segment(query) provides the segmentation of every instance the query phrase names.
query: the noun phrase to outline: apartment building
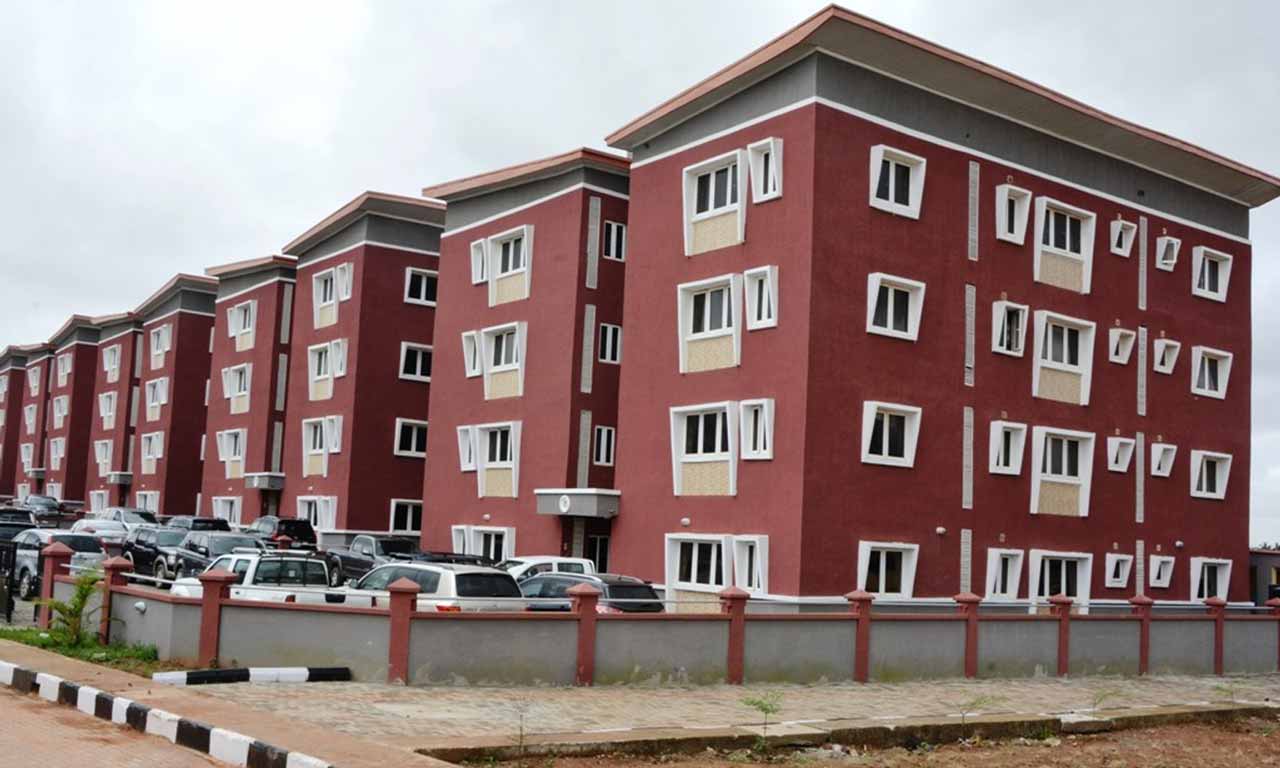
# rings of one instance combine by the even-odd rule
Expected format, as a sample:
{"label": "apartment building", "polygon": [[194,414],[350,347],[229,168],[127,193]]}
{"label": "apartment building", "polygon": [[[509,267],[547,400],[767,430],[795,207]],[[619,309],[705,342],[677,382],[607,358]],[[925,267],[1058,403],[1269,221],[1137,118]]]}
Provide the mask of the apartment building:
{"label": "apartment building", "polygon": [[218,280],[211,363],[211,390],[209,395],[200,510],[198,514],[223,518],[235,524],[249,524],[259,516],[278,514],[284,483],[284,432],[296,261],[293,257],[272,256],[209,268],[205,274]]}
{"label": "apartment building", "polygon": [[440,242],[444,219],[444,203],[367,191],[315,225],[282,249],[285,255],[296,257],[296,287],[291,325],[293,353],[289,362],[282,466],[286,477],[280,508],[283,514],[308,518],[328,542],[354,531],[416,530],[420,520]]}
{"label": "apartment building", "polygon": [[94,511],[113,506],[131,506],[133,502],[129,494],[133,479],[132,457],[138,419],[138,403],[140,395],[140,378],[143,372],[143,322],[130,311],[93,319],[100,329],[95,359],[89,362],[95,372],[93,394],[89,404],[92,409],[87,441],[88,448],[85,460],[85,499],[89,510]]}
{"label": "apartment building", "polygon": [[50,337],[49,344],[53,355],[49,378],[48,408],[46,415],[46,466],[45,493],[56,498],[80,502],[85,499],[87,458],[90,451],[89,435],[92,424],[100,326],[92,318],[74,314]]}
{"label": "apartment building", "polygon": [[18,453],[14,476],[14,495],[20,500],[28,495],[45,493],[47,433],[47,417],[49,397],[52,349],[46,342],[18,348],[27,357],[21,383],[20,429],[17,440]]}
{"label": "apartment building", "polygon": [[135,440],[130,455],[132,499],[134,506],[167,515],[193,514],[200,508],[201,468],[207,404],[210,393],[210,365],[217,280],[206,277],[179,273],[132,312],[142,324],[142,351]]}
{"label": "apartment building", "polygon": [[615,155],[582,149],[561,155],[423,189],[423,195],[448,201],[440,274],[441,293],[447,297],[437,311],[436,336],[440,338],[425,447],[427,456],[422,537],[427,548],[479,554],[499,560],[520,553],[559,553],[592,558],[600,569],[608,568],[611,521],[619,508],[613,473],[617,434],[617,400],[623,348],[622,302],[627,241],[628,161]]}
{"label": "apartment building", "polygon": [[0,350],[0,496],[11,496],[15,494],[16,471],[19,465],[19,444],[23,429],[23,402],[22,389],[25,384],[26,353],[21,347],[8,346]]}
{"label": "apartment building", "polygon": [[612,525],[612,568],[662,581],[678,596],[705,597],[730,585],[793,603],[865,588],[883,603],[928,601],[966,592],[1032,609],[1057,593],[1098,605],[1145,593],[1161,603],[1247,598],[1251,340],[1249,211],[1280,194],[1277,178],[1093,109],[1028,81],[838,7],[831,7],[608,136],[609,145],[632,153],[628,233],[633,254],[622,319],[629,333],[618,420],[620,510]]}

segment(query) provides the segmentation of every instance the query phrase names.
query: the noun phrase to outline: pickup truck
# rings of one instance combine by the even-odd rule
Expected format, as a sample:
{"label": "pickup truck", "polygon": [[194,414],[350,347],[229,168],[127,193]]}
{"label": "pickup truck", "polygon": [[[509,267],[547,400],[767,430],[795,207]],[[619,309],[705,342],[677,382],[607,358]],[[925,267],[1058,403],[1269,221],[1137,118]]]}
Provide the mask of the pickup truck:
{"label": "pickup truck", "polygon": [[360,578],[376,566],[391,562],[431,562],[481,566],[492,564],[480,556],[425,551],[420,550],[417,538],[408,536],[362,534],[355,537],[349,548],[326,548],[325,553],[330,556],[331,567],[335,562],[340,567],[344,580],[352,581]]}
{"label": "pickup truck", "polygon": [[9,508],[2,508],[0,512],[0,541],[10,541],[18,534],[26,530],[38,527],[37,520],[33,513],[28,510]]}
{"label": "pickup truck", "polygon": [[[230,596],[235,599],[275,602],[325,602],[324,594],[330,583],[326,559],[309,550],[262,550],[257,547],[241,547],[219,557],[209,564],[208,570],[225,570],[236,575],[239,580],[230,588]],[[202,585],[196,577],[184,577],[174,581],[170,592],[176,596],[199,598],[202,594]],[[305,601],[302,596],[311,593],[313,598]]]}

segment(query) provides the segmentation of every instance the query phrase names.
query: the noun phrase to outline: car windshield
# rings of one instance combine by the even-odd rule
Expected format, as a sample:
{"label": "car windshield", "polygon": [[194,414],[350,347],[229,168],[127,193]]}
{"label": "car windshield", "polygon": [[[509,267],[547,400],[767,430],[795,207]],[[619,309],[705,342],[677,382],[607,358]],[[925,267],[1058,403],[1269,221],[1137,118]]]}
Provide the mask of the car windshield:
{"label": "car windshield", "polygon": [[516,567],[523,565],[525,561],[517,559],[507,559],[497,564],[497,568],[504,570],[511,570]]}
{"label": "car windshield", "polygon": [[417,543],[410,539],[385,539],[381,541],[382,551],[389,554],[413,554],[418,552],[418,548]]}
{"label": "car windshield", "polygon": [[59,506],[57,500],[48,496],[28,496],[25,500],[28,505],[51,509],[55,509]]}
{"label": "car windshield", "polygon": [[281,585],[314,586],[324,587],[328,586],[327,572],[324,563],[317,560],[292,560],[271,559],[259,561],[253,583],[262,584]]}
{"label": "car windshield", "polygon": [[494,573],[471,573],[456,575],[457,593],[459,597],[511,597],[520,598],[522,594],[516,582],[510,575]]}
{"label": "car windshield", "polygon": [[100,531],[113,530],[118,531],[124,529],[124,524],[118,521],[112,520],[102,520],[96,519],[94,520],[84,521],[83,525]]}
{"label": "car windshield", "polygon": [[617,600],[657,600],[658,596],[651,586],[644,584],[613,584],[606,586],[607,598]]}
{"label": "car windshield", "polygon": [[315,538],[314,531],[309,521],[303,520],[280,520],[278,524],[277,533],[288,536],[295,541],[314,542]]}
{"label": "car windshield", "polygon": [[256,548],[259,543],[256,538],[248,536],[216,536],[210,537],[209,550],[211,555],[220,555],[229,553],[234,549],[238,547],[247,547]]}
{"label": "car windshield", "polygon": [[190,518],[190,526],[192,530],[207,530],[230,531],[230,524],[225,520],[216,518]]}
{"label": "car windshield", "polygon": [[138,512],[130,510],[121,510],[121,516],[126,523],[133,524],[156,524],[156,517],[150,512]]}
{"label": "car windshield", "polygon": [[74,534],[63,534],[52,537],[53,541],[67,546],[76,552],[85,553],[102,553],[102,548],[98,541],[91,536]]}
{"label": "car windshield", "polygon": [[182,542],[186,535],[185,531],[178,529],[160,529],[156,531],[156,546],[176,546]]}
{"label": "car windshield", "polygon": [[19,522],[30,523],[32,514],[28,511],[14,510],[0,510],[0,522]]}

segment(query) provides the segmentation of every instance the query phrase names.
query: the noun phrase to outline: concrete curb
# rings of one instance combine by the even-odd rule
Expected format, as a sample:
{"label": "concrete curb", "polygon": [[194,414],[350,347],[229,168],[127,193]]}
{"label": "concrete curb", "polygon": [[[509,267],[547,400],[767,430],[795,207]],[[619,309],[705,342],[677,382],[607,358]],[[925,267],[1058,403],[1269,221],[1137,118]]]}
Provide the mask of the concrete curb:
{"label": "concrete curb", "polygon": [[[981,735],[983,739],[1036,738],[1066,734],[1079,734],[1202,722],[1218,723],[1253,716],[1276,716],[1277,705],[1237,704],[1173,706],[1112,710],[1084,717],[1076,715],[979,715],[962,724],[959,720],[905,719],[873,724],[863,720],[831,720],[805,723],[801,728],[784,724],[770,725],[770,734],[765,741],[770,747],[815,746],[830,743],[872,748],[913,747],[926,743],[941,744]],[[727,751],[754,748],[759,742],[759,727],[729,726],[717,729],[639,729],[611,734],[601,741],[602,733],[538,734],[526,737],[523,746],[502,738],[485,745],[463,745],[416,749],[416,753],[454,763],[488,760],[509,760],[535,756],[592,756],[608,754],[653,755],[702,752],[708,748]]]}
{"label": "concrete curb", "polygon": [[156,673],[152,675],[152,683],[180,686],[252,682],[259,683],[347,682],[352,680],[350,669],[345,667],[258,667],[248,668],[213,669]]}
{"label": "concrete curb", "polygon": [[173,743],[208,755],[216,760],[245,768],[335,768],[331,764],[317,758],[260,742],[242,734],[218,728],[51,675],[34,671],[0,660],[0,684],[24,695],[35,693],[46,701],[74,708],[85,714],[150,735],[164,738]]}

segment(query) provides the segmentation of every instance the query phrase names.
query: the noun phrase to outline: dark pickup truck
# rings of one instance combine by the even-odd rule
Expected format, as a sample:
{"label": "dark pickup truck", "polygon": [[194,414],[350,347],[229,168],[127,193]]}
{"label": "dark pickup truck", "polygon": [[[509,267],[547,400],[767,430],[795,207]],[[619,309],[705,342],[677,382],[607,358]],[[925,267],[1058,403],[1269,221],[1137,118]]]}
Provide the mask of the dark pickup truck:
{"label": "dark pickup truck", "polygon": [[353,538],[350,548],[329,548],[325,550],[331,561],[336,560],[341,568],[342,576],[347,580],[354,580],[361,577],[375,566],[394,561],[432,562],[489,566],[493,565],[492,561],[478,556],[426,551],[421,551],[417,537],[407,536],[362,534]]}
{"label": "dark pickup truck", "polygon": [[33,513],[28,510],[11,508],[0,508],[0,541],[10,541],[18,534],[31,528],[39,527],[38,522]]}

